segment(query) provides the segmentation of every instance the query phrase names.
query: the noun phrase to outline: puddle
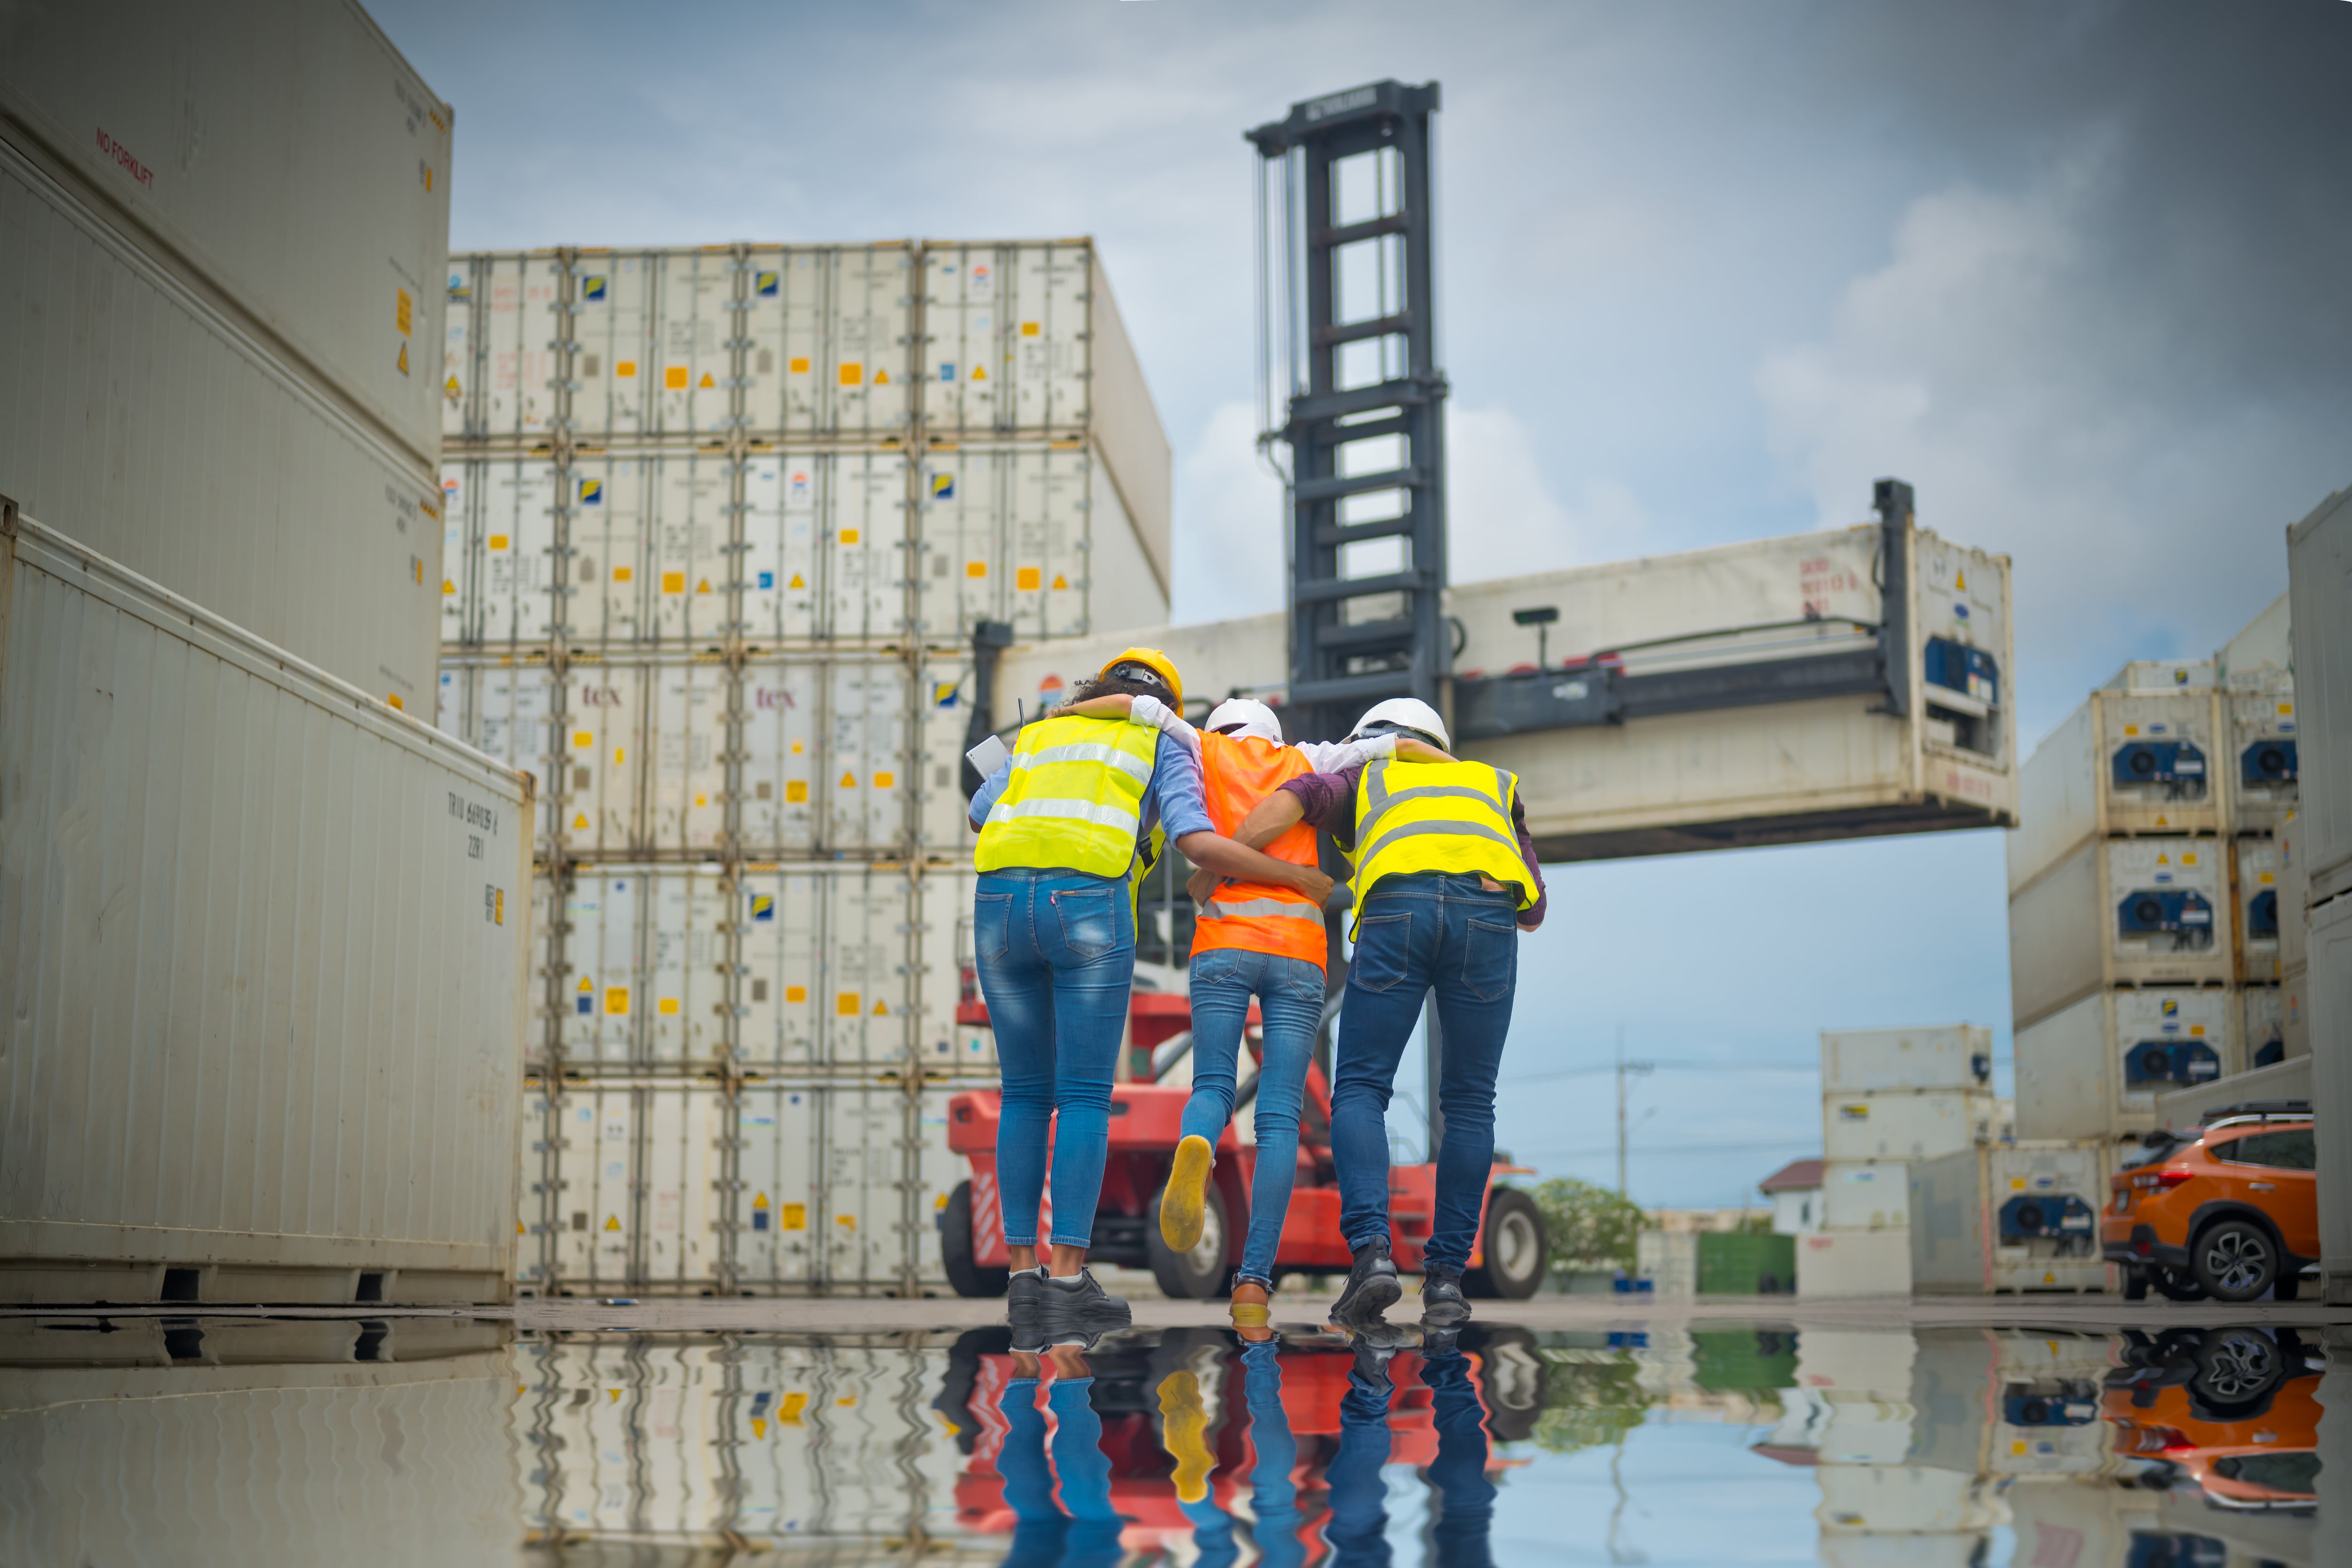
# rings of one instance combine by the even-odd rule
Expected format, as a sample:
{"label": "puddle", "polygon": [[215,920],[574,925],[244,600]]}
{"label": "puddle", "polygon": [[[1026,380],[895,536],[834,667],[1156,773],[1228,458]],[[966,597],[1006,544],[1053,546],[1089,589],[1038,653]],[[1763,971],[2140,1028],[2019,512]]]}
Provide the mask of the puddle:
{"label": "puddle", "polygon": [[499,1325],[81,1318],[0,1323],[0,1563],[703,1564],[746,1563],[1250,1565],[1826,1564],[1832,1568],[2316,1568],[2352,1557],[2320,1533],[2323,1508],[2323,1385],[2335,1392],[2319,1330],[2273,1327],[2125,1331],[1732,1328],[1609,1333],[1472,1325],[1457,1341],[1374,1346],[1306,1329],[1253,1346],[1223,1330],[1134,1331],[1043,1363],[1012,1353],[1003,1330],[842,1335],[586,1333],[507,1338]]}

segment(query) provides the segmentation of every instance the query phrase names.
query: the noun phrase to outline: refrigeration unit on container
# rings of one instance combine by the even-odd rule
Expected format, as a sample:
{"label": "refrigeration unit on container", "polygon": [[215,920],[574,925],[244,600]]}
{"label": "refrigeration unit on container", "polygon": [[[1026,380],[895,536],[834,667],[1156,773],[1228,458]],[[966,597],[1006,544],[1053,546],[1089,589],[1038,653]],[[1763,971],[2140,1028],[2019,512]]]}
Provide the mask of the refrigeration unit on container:
{"label": "refrigeration unit on container", "polygon": [[1992,1037],[1989,1027],[1957,1024],[1939,1027],[1823,1031],[1821,1037],[1822,1087],[1826,1094],[1864,1093],[1881,1090],[1990,1089],[1991,1078]]}
{"label": "refrigeration unit on container", "polygon": [[2352,486],[2334,493],[2287,531],[2300,763],[2312,782],[2298,801],[2298,850],[2315,906],[2352,889]]}
{"label": "refrigeration unit on container", "polygon": [[2230,725],[2229,766],[2234,771],[2231,787],[2232,826],[2241,833],[2274,831],[2299,801],[2300,750],[2294,688],[2291,677],[2264,671],[2269,678],[2255,689],[2226,690],[2222,699]]}
{"label": "refrigeration unit on container", "polygon": [[[0,226],[9,255],[0,272],[0,335],[11,347],[0,369],[0,491],[62,533],[373,695],[420,712],[431,700],[435,598],[443,581],[444,506],[435,484],[430,431],[407,447],[336,385],[289,361],[209,284],[163,256],[94,197],[75,195],[71,173],[18,149],[16,124],[0,118]],[[101,14],[66,6],[24,22],[0,54],[0,79],[81,26],[56,19]],[[395,342],[389,281],[364,316],[387,371]],[[74,68],[77,79],[102,58],[140,77],[140,47],[106,44]],[[383,274],[383,247],[372,238],[343,271],[344,280]],[[218,166],[207,142],[207,178],[243,155],[245,105]],[[253,198],[268,205],[284,172],[282,157]],[[422,305],[411,319],[420,357],[431,343]],[[266,122],[283,95],[268,92],[253,112]],[[370,109],[387,98],[388,79],[370,88]],[[157,173],[175,191],[185,170]],[[109,11],[107,27],[137,26]],[[305,12],[337,18],[340,5]],[[76,153],[90,133],[76,126]]]}
{"label": "refrigeration unit on container", "polygon": [[[1925,529],[1864,526],[1563,571],[1454,584],[1445,597],[1464,643],[1454,662],[1458,751],[1518,773],[1528,826],[1545,859],[1578,859],[2008,824],[2017,816],[2008,559],[1948,542]],[[1004,653],[993,723],[1011,724],[1015,699],[1027,702],[1137,641],[1168,649],[1203,699],[1240,691],[1279,701],[1286,679],[1285,617],[1277,615],[1184,628],[1116,629],[1066,644],[1024,641]],[[1891,537],[1907,563],[1904,591],[1892,606],[1876,584]],[[1516,611],[1557,609],[1544,653],[1551,680],[1535,679],[1538,642]],[[1901,616],[1900,649],[1886,622]]]}
{"label": "refrigeration unit on container", "polygon": [[2126,985],[2226,984],[2233,978],[2226,839],[2147,837],[2089,840],[2010,899],[2012,1004],[2019,1025],[2032,1023],[2095,990]]}
{"label": "refrigeration unit on container", "polygon": [[[0,132],[11,163],[83,213],[86,231],[174,279],[174,292],[212,296],[221,328],[257,347],[275,377],[300,382],[399,448],[408,467],[429,472],[441,439],[443,270],[447,239],[452,114],[357,4],[255,0],[203,17],[163,0],[131,0],[104,7],[50,5],[16,13],[0,62]],[[75,338],[68,363],[12,352],[10,366],[31,406],[59,405],[37,439],[58,439],[101,408],[119,439],[136,432],[135,461],[151,469],[166,456],[146,444],[166,429],[113,401],[151,383],[154,410],[225,448],[223,478],[247,487],[273,456],[241,437],[183,347],[161,354],[153,332],[171,306],[122,297],[62,253],[42,265],[17,250],[7,270],[38,299],[56,332]],[[152,533],[190,526],[179,508],[197,473],[161,468],[152,513],[112,518],[115,527]],[[0,468],[0,485],[50,524],[107,547],[89,525]],[[213,605],[196,584],[164,578],[165,585]],[[120,552],[127,565],[147,570],[140,552]],[[0,221],[14,248],[24,229]]]}
{"label": "refrigeration unit on container", "polygon": [[2278,981],[2281,966],[2284,851],[2274,839],[2242,837],[2232,841],[2234,905],[2239,982],[2249,984],[2273,984]]}
{"label": "refrigeration unit on container", "polygon": [[2095,691],[2040,744],[2024,764],[2020,782],[2020,823],[2007,839],[2008,885],[2013,896],[2093,839],[2135,835],[2211,835],[2224,829],[2228,770],[2235,768],[2220,731],[2223,706],[2210,683],[2210,664],[2178,668],[2182,676],[2195,671],[2203,681],[2167,690],[2110,686]]}
{"label": "refrigeration unit on container", "polygon": [[2166,987],[2095,993],[2016,1031],[2015,1043],[2018,1136],[2033,1140],[2101,1138],[2147,1131],[2157,1126],[2157,1100],[2164,1094],[2216,1081],[2242,1069],[2246,1060],[2239,1046],[2240,994],[2221,988]]}
{"label": "refrigeration unit on container", "polygon": [[515,1123],[530,985],[532,781],[8,510],[0,516],[0,938],[10,1071],[0,1103],[0,1298],[18,1301],[207,1302],[499,1301],[508,1295],[514,1258]]}
{"label": "refrigeration unit on container", "polygon": [[2102,1149],[2095,1142],[2025,1141],[2013,1143],[1981,1143],[1938,1159],[1915,1162],[1911,1167],[1912,1273],[1916,1291],[1994,1294],[2011,1291],[2104,1289],[2106,1272],[2098,1244],[2097,1216],[2106,1196]]}
{"label": "refrigeration unit on container", "polygon": [[2000,1104],[1990,1092],[1979,1090],[1874,1091],[1823,1097],[1824,1155],[1829,1162],[1907,1161],[1937,1156],[2001,1134]]}
{"label": "refrigeration unit on container", "polygon": [[1822,1198],[1822,1227],[1831,1230],[1899,1230],[1908,1226],[1908,1193],[1905,1164],[1898,1162],[1860,1162],[1831,1160],[1823,1166]]}

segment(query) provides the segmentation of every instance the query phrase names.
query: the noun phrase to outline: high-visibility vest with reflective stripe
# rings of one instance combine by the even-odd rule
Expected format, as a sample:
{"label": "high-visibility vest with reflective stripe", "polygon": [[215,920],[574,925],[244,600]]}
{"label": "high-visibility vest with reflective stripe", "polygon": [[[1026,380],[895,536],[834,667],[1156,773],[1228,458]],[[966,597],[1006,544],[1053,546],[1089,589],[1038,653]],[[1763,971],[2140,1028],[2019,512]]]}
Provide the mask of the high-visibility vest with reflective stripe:
{"label": "high-visibility vest with reflective stripe", "polygon": [[1012,868],[1066,868],[1108,878],[1128,876],[1135,860],[1141,831],[1142,801],[1153,772],[1160,731],[1118,718],[1067,716],[1034,721],[1021,731],[1011,761],[1012,774],[982,828],[976,848],[975,865],[982,872]]}
{"label": "high-visibility vest with reflective stripe", "polygon": [[[1322,965],[1328,957],[1322,909],[1294,888],[1260,881],[1222,881],[1197,912],[1192,952],[1234,949],[1299,958]],[[1232,837],[1254,807],[1286,781],[1314,771],[1297,749],[1256,738],[1201,734],[1206,806],[1218,833]],[[1305,867],[1318,864],[1316,830],[1301,822],[1263,847],[1268,856]]]}
{"label": "high-visibility vest with reflective stripe", "polygon": [[1517,780],[1508,771],[1475,763],[1429,763],[1385,759],[1369,763],[1360,777],[1355,814],[1354,884],[1356,919],[1360,921],[1365,903],[1385,877],[1420,872],[1482,874],[1504,885],[1517,884],[1520,910],[1534,908],[1536,879],[1521,855],[1512,816]]}

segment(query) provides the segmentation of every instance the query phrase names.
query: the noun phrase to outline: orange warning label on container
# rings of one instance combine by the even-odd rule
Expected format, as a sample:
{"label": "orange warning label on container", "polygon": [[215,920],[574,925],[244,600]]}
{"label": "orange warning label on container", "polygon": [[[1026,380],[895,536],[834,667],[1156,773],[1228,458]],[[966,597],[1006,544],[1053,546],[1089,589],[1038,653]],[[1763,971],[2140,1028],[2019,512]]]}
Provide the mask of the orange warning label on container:
{"label": "orange warning label on container", "polygon": [[679,999],[672,997],[662,997],[657,1000],[657,1012],[660,1016],[677,1016],[682,1008]]}
{"label": "orange warning label on container", "polygon": [[715,383],[711,374],[707,371],[698,384],[701,389],[709,389],[715,387]]}
{"label": "orange warning label on container", "polygon": [[613,580],[617,583],[626,583],[631,581],[633,576],[633,568],[625,564],[613,568]]}
{"label": "orange warning label on container", "polygon": [[845,772],[840,780],[840,787],[845,789],[856,787],[854,773]]}
{"label": "orange warning label on container", "polygon": [[669,389],[686,389],[689,381],[689,367],[679,365],[667,366],[665,373],[665,386]]}
{"label": "orange warning label on container", "polygon": [[685,591],[685,580],[683,573],[667,572],[662,574],[661,590],[664,594],[677,594]]}
{"label": "orange warning label on container", "polygon": [[837,994],[836,1003],[836,1014],[840,1016],[856,1017],[862,1014],[862,997],[858,992],[844,992]]}
{"label": "orange warning label on container", "polygon": [[856,386],[863,384],[863,370],[862,363],[852,362],[842,362],[838,369],[839,384],[844,386]]}
{"label": "orange warning label on container", "polygon": [[396,286],[395,328],[403,337],[413,336],[413,298],[406,289]]}
{"label": "orange warning label on container", "polygon": [[626,379],[635,377],[636,371],[636,363],[628,359],[615,362],[614,372],[616,377]]}
{"label": "orange warning label on container", "polygon": [[488,540],[488,548],[494,552],[504,552],[509,546],[509,536],[502,533],[491,533]]}
{"label": "orange warning label on container", "polygon": [[840,542],[845,544],[857,544],[860,540],[860,531],[856,528],[845,528],[840,531]]}
{"label": "orange warning label on container", "polygon": [[[806,1207],[804,1204],[787,1203],[778,1205],[779,1228],[787,1231],[801,1231],[806,1229]],[[786,1395],[780,1412],[780,1420],[796,1423],[797,1415],[805,1404],[805,1394],[793,1394]]]}
{"label": "orange warning label on container", "polygon": [[967,563],[966,571],[968,578],[982,579],[987,575],[987,565],[985,562],[974,561]]}
{"label": "orange warning label on container", "polygon": [[1038,589],[1042,583],[1042,570],[1036,567],[1021,567],[1016,570],[1016,588],[1021,591],[1034,591]]}
{"label": "orange warning label on container", "polygon": [[788,370],[790,374],[807,374],[811,367],[811,361],[806,356],[793,356],[788,360]]}
{"label": "orange warning label on container", "polygon": [[1023,337],[1035,337],[1041,334],[1041,326],[1039,322],[1034,321],[1023,321],[1019,330]]}
{"label": "orange warning label on container", "polygon": [[626,1016],[629,1010],[629,994],[626,987],[608,987],[604,994],[604,1012],[609,1016]]}
{"label": "orange warning label on container", "polygon": [[794,1004],[804,1004],[807,999],[807,992],[805,987],[801,985],[787,985],[785,989],[785,1002]]}
{"label": "orange warning label on container", "polygon": [[877,772],[872,777],[875,787],[884,789],[894,787],[895,773],[887,772]]}
{"label": "orange warning label on container", "polygon": [[808,786],[806,781],[799,780],[786,781],[784,797],[787,803],[794,804],[804,803],[808,797]]}
{"label": "orange warning label on container", "polygon": [[404,341],[399,347],[396,363],[396,367],[399,373],[405,376],[410,372],[407,343]]}

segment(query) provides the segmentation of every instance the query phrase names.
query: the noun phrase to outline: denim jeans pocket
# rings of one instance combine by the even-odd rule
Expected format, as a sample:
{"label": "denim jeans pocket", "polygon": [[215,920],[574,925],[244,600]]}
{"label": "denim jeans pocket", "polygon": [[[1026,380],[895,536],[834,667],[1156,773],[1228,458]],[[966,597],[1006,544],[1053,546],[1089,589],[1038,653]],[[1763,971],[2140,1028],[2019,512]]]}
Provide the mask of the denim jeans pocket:
{"label": "denim jeans pocket", "polygon": [[1119,933],[1114,898],[1124,896],[1110,889],[1099,890],[1058,890],[1048,895],[1058,919],[1063,945],[1072,956],[1082,962],[1101,958],[1119,946]]}
{"label": "denim jeans pocket", "polygon": [[1509,993],[1516,979],[1517,925],[1473,918],[1465,922],[1462,977],[1465,989],[1480,1001],[1492,1001]]}
{"label": "denim jeans pocket", "polygon": [[1349,971],[1349,984],[1373,993],[1383,993],[1404,982],[1410,970],[1412,912],[1402,911],[1363,916],[1358,925]]}
{"label": "denim jeans pocket", "polygon": [[974,949],[977,958],[992,963],[1004,958],[1010,950],[1013,895],[982,892],[975,895],[973,921]]}

